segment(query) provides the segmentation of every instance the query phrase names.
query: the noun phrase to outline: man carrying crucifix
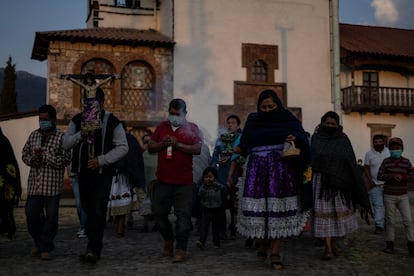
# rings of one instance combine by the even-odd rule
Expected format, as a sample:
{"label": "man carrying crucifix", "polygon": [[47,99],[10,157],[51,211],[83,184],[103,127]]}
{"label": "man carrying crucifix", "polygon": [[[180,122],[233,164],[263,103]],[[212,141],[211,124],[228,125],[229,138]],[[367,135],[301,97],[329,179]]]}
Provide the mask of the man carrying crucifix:
{"label": "man carrying crucifix", "polygon": [[[106,214],[110,191],[112,183],[112,179],[116,171],[114,164],[128,153],[128,145],[125,132],[119,120],[111,113],[104,109],[104,92],[99,86],[96,90],[95,100],[99,103],[100,117],[100,128],[89,130],[82,129],[82,122],[84,114],[80,113],[74,116],[69,124],[63,140],[63,144],[66,149],[73,149],[72,154],[72,172],[78,175],[81,205],[86,214],[85,232],[88,238],[88,242],[86,252],[80,256],[81,260],[93,264],[99,259],[102,249],[103,234],[106,223]],[[93,144],[89,143],[89,139],[93,139]]]}

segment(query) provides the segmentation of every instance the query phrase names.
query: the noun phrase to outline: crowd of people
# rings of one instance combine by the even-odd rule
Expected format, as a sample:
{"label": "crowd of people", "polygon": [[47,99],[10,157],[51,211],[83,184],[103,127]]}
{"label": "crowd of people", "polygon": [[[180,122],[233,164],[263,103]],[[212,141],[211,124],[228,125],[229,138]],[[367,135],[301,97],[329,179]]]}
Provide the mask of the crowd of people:
{"label": "crowd of people", "polygon": [[[278,271],[284,268],[281,256],[281,240],[299,235],[310,230],[314,237],[324,242],[325,249],[321,259],[328,261],[342,254],[336,240],[358,229],[357,214],[368,222],[372,216],[377,234],[385,233],[386,253],[394,253],[396,213],[400,212],[406,233],[409,256],[414,257],[414,227],[408,199],[407,184],[414,170],[409,160],[403,157],[403,140],[397,137],[389,139],[387,148],[385,135],[374,135],[372,142],[373,147],[366,153],[363,166],[357,162],[352,145],[341,125],[339,115],[331,110],[323,114],[312,136],[304,130],[300,121],[286,108],[273,90],[263,90],[257,101],[257,111],[249,115],[242,130],[242,122],[237,115],[227,116],[225,129],[218,136],[211,156],[198,125],[186,120],[187,106],[183,99],[174,99],[169,103],[167,120],[160,122],[152,133],[143,136],[139,141],[126,131],[126,125],[104,107],[104,92],[97,86],[94,100],[98,103],[98,116],[93,128],[85,128],[85,111],[73,116],[65,133],[56,127],[56,109],[49,104],[39,107],[39,128],[31,133],[22,151],[22,160],[30,169],[27,189],[26,214],[27,228],[35,243],[30,255],[50,261],[58,225],[58,209],[63,186],[64,174],[66,167],[72,180],[80,226],[78,237],[88,239],[86,250],[80,256],[81,261],[94,264],[99,260],[103,247],[103,235],[109,216],[116,223],[116,234],[122,239],[128,219],[132,226],[131,213],[137,209],[144,218],[143,231],[148,231],[148,223],[154,220],[154,229],[160,232],[164,242],[161,253],[175,262],[186,262],[190,233],[194,230],[193,219],[199,236],[196,246],[202,250],[208,249],[208,230],[212,227],[212,245],[218,248],[223,240],[235,239],[238,233],[246,238],[246,245],[256,244],[257,260],[263,262],[269,259],[271,268]],[[2,155],[0,171],[0,230],[11,238],[15,230],[13,207],[22,195],[19,171],[14,153],[7,138],[0,132]],[[144,197],[137,208],[138,190],[143,191]],[[176,219],[174,225],[169,219],[172,212]]]}

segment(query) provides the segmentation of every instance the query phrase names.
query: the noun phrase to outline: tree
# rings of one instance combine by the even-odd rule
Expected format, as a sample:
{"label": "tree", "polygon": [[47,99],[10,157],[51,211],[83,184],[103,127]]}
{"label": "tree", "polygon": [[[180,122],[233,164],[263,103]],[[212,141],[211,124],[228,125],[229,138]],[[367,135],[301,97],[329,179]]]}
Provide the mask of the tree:
{"label": "tree", "polygon": [[0,115],[5,114],[13,113],[17,112],[16,93],[16,87],[15,83],[16,79],[16,75],[15,64],[12,64],[12,59],[10,56],[7,62],[7,65],[4,71],[4,78],[2,91],[0,97]]}

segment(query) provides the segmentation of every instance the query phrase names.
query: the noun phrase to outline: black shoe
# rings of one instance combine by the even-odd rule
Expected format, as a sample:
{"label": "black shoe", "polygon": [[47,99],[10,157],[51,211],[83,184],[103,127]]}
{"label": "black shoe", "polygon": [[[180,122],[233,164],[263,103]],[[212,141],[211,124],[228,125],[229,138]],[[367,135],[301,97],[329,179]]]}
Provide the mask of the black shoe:
{"label": "black shoe", "polygon": [[386,248],[382,251],[388,254],[393,254],[394,252],[394,242],[392,241],[386,241]]}
{"label": "black shoe", "polygon": [[159,228],[157,224],[155,224],[151,230],[153,232],[155,232],[159,231]]}
{"label": "black shoe", "polygon": [[253,246],[254,240],[251,238],[249,238],[245,240],[245,247],[248,248],[252,248]]}
{"label": "black shoe", "polygon": [[319,247],[320,247],[324,246],[325,242],[324,239],[320,238],[316,238],[314,241],[314,246]]}
{"label": "black shoe", "polygon": [[79,256],[79,259],[84,262],[92,264],[95,264],[99,258],[98,254],[91,250],[87,250],[86,253]]}
{"label": "black shoe", "polygon": [[382,234],[384,231],[384,229],[380,227],[376,227],[375,231],[373,232],[376,234]]}
{"label": "black shoe", "polygon": [[196,242],[197,247],[201,250],[205,249],[204,248],[204,243],[199,240]]}

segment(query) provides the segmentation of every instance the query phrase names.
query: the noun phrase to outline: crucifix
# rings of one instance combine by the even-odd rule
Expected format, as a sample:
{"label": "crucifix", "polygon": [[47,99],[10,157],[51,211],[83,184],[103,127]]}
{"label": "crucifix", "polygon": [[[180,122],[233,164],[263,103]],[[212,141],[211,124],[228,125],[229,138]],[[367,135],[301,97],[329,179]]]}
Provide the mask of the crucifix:
{"label": "crucifix", "polygon": [[[74,83],[81,87],[81,102],[83,106],[81,125],[82,134],[86,135],[87,140],[88,144],[88,154],[90,158],[94,158],[94,134],[95,130],[102,128],[102,104],[97,97],[96,93],[99,88],[103,85],[119,77],[114,74],[99,74],[95,75],[90,72],[84,74],[74,75],[76,74],[64,74],[60,75],[60,79],[64,79],[69,80]],[[96,83],[96,79],[101,79],[102,81]]]}

